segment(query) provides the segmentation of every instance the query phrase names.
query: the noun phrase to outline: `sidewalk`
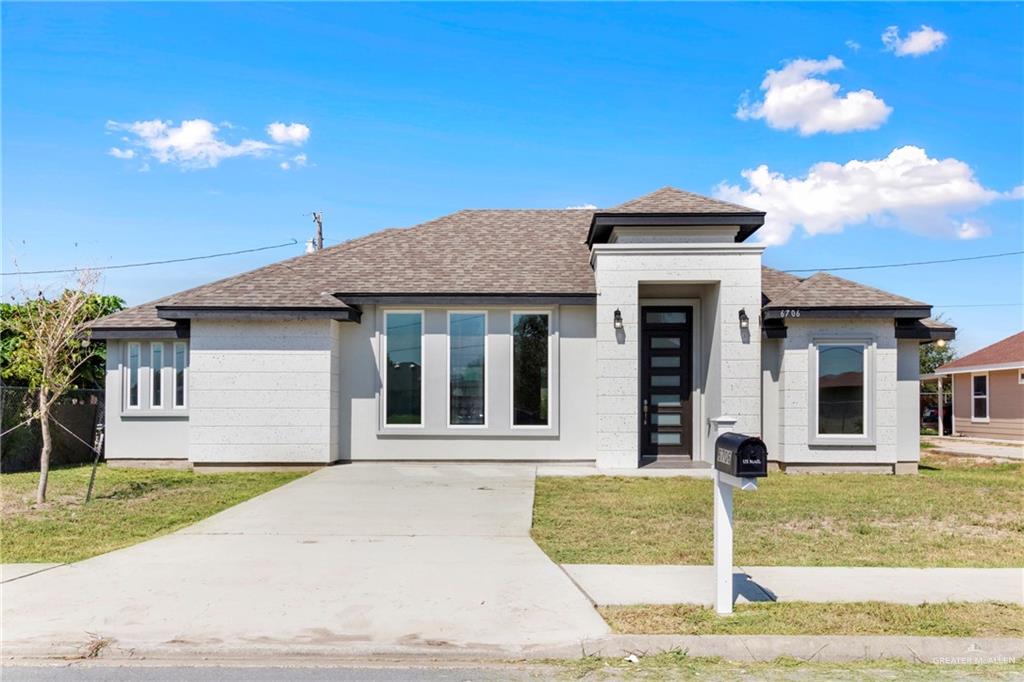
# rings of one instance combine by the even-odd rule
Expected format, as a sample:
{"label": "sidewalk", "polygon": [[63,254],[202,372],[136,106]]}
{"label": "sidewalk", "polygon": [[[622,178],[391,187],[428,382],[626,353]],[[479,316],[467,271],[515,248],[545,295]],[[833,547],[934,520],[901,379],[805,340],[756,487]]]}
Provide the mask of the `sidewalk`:
{"label": "sidewalk", "polygon": [[[908,604],[932,603],[949,601],[970,602],[998,601],[1024,605],[1024,568],[892,568],[870,567],[736,567],[734,575],[734,599],[738,602],[780,601],[841,602],[879,601]],[[567,564],[562,567],[596,605],[667,604],[681,603],[711,605],[714,601],[713,566]]]}
{"label": "sidewalk", "polygon": [[1007,441],[994,441],[956,437],[922,436],[922,441],[933,445],[935,447],[924,449],[925,452],[955,456],[974,457],[984,457],[1017,461],[1024,461],[1024,443],[1018,444]]}

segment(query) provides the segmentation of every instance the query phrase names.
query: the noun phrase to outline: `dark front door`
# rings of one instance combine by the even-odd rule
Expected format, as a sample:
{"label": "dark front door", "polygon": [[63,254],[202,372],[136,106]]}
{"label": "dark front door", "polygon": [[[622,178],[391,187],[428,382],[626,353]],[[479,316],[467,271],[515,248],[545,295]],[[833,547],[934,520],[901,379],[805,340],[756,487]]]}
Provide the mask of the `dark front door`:
{"label": "dark front door", "polygon": [[682,456],[692,458],[692,308],[685,306],[643,306],[641,310],[641,436],[640,453],[642,460],[667,455]]}

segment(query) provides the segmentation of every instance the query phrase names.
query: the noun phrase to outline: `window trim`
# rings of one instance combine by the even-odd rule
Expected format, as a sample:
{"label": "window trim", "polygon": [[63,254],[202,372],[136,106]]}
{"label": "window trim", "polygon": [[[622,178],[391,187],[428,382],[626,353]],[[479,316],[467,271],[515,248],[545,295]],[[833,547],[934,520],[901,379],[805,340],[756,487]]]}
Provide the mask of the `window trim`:
{"label": "window trim", "polygon": [[[970,413],[971,417],[970,419],[972,423],[989,423],[991,412],[991,385],[989,372],[985,371],[983,372],[972,372],[969,385],[969,394],[971,409]],[[985,376],[985,392],[984,396],[976,396],[974,392],[974,379],[979,376]],[[986,408],[986,417],[975,417],[975,401],[980,397],[984,397]]]}
{"label": "window trim", "polygon": [[[150,360],[149,383],[150,409],[163,409],[164,405],[165,391],[165,383],[163,380],[163,370],[165,366],[166,350],[164,342],[150,342]],[[159,379],[160,389],[160,403],[155,400],[156,395],[155,391],[157,383],[156,379]],[[161,361],[159,370],[156,368],[155,355],[159,348]]]}
{"label": "window trim", "polygon": [[[125,396],[124,404],[126,410],[141,410],[142,384],[142,343],[133,341],[125,344],[125,365],[126,369]],[[138,348],[138,367],[133,369],[131,365],[131,352],[133,347]],[[132,404],[132,396],[131,394],[133,373],[137,385],[136,398],[135,404]]]}
{"label": "window trim", "polygon": [[[490,376],[491,362],[489,356],[489,316],[487,310],[465,309],[448,309],[445,316],[446,324],[445,334],[446,342],[446,373],[445,377],[446,387],[446,428],[460,430],[487,429],[490,423],[490,401],[487,396],[491,385]],[[451,372],[452,368],[451,355],[451,319],[454,314],[478,315],[482,314],[484,318],[484,416],[483,424],[453,424],[451,418]]]}
{"label": "window trim", "polygon": [[[173,369],[172,376],[172,391],[171,408],[177,410],[185,410],[188,408],[189,362],[189,351],[188,344],[183,341],[177,341],[172,344],[173,357],[171,365]],[[184,366],[182,370],[182,404],[177,404],[178,376],[178,371],[176,363],[177,357],[177,350],[179,347],[184,348]]]}
{"label": "window trim", "polygon": [[[381,406],[380,421],[382,429],[424,429],[426,425],[426,349],[425,311],[421,309],[406,309],[399,308],[383,310],[380,348],[381,352],[380,362],[381,392]],[[392,314],[417,314],[420,319],[420,361],[421,373],[420,396],[420,419],[418,424],[391,424],[387,422],[387,369],[388,357],[387,353],[388,335],[388,316]]]}
{"label": "window trim", "polygon": [[1024,385],[1024,369],[1019,369],[1018,372],[1018,384],[1020,385]]}
{"label": "window trim", "polygon": [[[808,445],[815,446],[829,445],[872,446],[876,445],[875,426],[876,398],[875,391],[875,363],[876,339],[872,337],[835,337],[824,336],[812,338],[808,349]],[[863,367],[864,376],[863,391],[863,418],[864,428],[862,434],[819,434],[819,357],[820,347],[831,345],[860,345],[864,346]]]}
{"label": "window trim", "polygon": [[[549,307],[540,309],[513,309],[509,311],[509,424],[511,430],[548,430],[552,429],[553,401],[553,331],[553,312]],[[516,315],[540,315],[545,315],[548,322],[547,345],[547,388],[548,392],[547,423],[543,425],[516,425],[515,420],[515,404],[514,400],[515,380],[515,352],[514,319]]]}

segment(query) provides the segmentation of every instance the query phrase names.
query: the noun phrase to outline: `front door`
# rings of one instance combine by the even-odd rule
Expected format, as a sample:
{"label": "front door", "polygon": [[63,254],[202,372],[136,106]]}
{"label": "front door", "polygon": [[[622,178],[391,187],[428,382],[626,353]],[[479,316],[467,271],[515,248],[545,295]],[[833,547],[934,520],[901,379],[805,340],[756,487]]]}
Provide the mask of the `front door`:
{"label": "front door", "polygon": [[642,306],[641,311],[641,392],[641,434],[640,453],[642,461],[667,455],[692,459],[692,306]]}

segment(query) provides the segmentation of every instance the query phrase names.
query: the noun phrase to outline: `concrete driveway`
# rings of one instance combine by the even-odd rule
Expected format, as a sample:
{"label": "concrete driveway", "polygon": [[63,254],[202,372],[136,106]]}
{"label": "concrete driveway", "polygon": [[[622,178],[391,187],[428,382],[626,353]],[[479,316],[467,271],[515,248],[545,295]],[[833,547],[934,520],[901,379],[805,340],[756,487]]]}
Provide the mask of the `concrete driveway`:
{"label": "concrete driveway", "polygon": [[476,465],[354,464],[324,469],[163,538],[3,584],[3,639],[5,654],[70,654],[93,641],[105,640],[108,654],[173,656],[325,653],[332,655],[441,651],[527,653],[530,649],[569,644],[608,633],[607,626],[567,576],[529,539],[535,467],[511,464]]}

